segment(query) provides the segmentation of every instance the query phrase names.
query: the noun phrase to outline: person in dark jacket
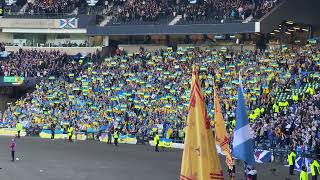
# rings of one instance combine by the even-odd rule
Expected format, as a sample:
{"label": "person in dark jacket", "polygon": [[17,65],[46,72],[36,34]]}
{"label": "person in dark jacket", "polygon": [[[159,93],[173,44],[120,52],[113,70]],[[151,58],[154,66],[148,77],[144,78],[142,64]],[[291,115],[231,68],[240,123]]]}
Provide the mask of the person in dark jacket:
{"label": "person in dark jacket", "polygon": [[51,132],[51,139],[55,139],[55,134],[56,124],[54,123],[52,123],[50,128]]}
{"label": "person in dark jacket", "polygon": [[113,139],[114,137],[114,142],[115,146],[118,146],[118,143],[119,133],[117,129],[115,129],[114,132]]}
{"label": "person in dark jacket", "polygon": [[112,144],[112,132],[111,128],[109,128],[108,133],[108,139],[107,144]]}

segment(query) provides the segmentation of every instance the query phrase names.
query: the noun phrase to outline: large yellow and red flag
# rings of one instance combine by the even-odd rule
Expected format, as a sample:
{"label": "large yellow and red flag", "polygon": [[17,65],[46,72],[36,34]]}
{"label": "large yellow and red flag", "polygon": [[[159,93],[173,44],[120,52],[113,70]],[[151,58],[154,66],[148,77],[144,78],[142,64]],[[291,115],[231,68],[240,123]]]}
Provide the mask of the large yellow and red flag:
{"label": "large yellow and red flag", "polygon": [[186,132],[182,162],[180,180],[219,180],[224,179],[222,171],[219,157],[217,153],[216,146],[214,140],[213,133],[210,126],[210,119],[207,113],[203,94],[199,84],[198,72],[194,66],[192,74],[192,87],[190,99],[188,118],[187,123]]}
{"label": "large yellow and red flag", "polygon": [[221,107],[219,102],[219,98],[216,91],[215,86],[214,89],[214,113],[215,133],[215,143],[220,147],[222,152],[226,157],[226,164],[228,165],[229,169],[232,169],[233,167],[233,163],[229,145],[229,142],[226,129],[225,123],[223,119],[223,116],[221,111]]}

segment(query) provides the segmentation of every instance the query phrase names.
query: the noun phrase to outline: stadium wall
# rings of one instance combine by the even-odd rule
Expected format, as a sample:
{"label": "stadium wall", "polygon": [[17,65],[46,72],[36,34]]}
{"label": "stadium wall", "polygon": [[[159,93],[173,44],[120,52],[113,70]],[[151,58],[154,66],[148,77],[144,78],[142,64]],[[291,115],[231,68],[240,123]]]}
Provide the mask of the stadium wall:
{"label": "stadium wall", "polygon": [[253,22],[249,23],[237,23],[215,24],[202,24],[194,25],[196,24],[186,25],[175,25],[171,26],[167,25],[117,25],[100,27],[94,26],[89,26],[87,29],[87,34],[91,36],[98,35],[154,35],[165,34],[169,35],[176,34],[185,34],[189,35],[194,34],[219,34],[217,33],[223,34],[246,33],[252,33],[260,31],[260,27],[256,27],[256,23]]}
{"label": "stadium wall", "polygon": [[88,37],[84,34],[71,34],[67,36],[69,37],[62,38],[58,36],[60,35],[54,34],[47,34],[46,44],[51,44],[58,45],[59,43],[62,44],[74,43],[79,44],[85,44],[85,43],[88,39]]}
{"label": "stadium wall", "polygon": [[1,33],[0,31],[0,41],[4,43],[12,43],[13,41],[13,34],[11,33]]}
{"label": "stadium wall", "polygon": [[[213,49],[220,49],[224,47],[226,47],[231,50],[237,51],[244,50],[249,50],[253,51],[256,50],[256,46],[253,44],[240,44],[230,45],[226,45],[221,44],[221,45],[205,46],[196,46],[204,49],[209,47]],[[180,47],[186,47],[195,46],[192,44],[179,44],[177,45],[178,49]]]}
{"label": "stadium wall", "polygon": [[[43,29],[50,29],[61,28],[60,25],[60,19],[24,19],[6,18],[1,18],[0,21],[0,28],[20,28],[25,29],[29,28],[36,29],[36,28]],[[75,24],[75,28],[78,28],[78,24],[76,20]]]}
{"label": "stadium wall", "polygon": [[96,24],[97,20],[97,16],[95,15],[80,15],[79,18],[78,23],[78,27],[81,28],[86,28],[88,26],[94,26]]}
{"label": "stadium wall", "polygon": [[[129,45],[121,44],[117,46],[119,47],[119,48],[124,50],[129,53],[133,53],[139,51],[140,48],[142,47],[146,49],[154,51],[160,49],[165,49],[169,46],[150,44],[145,44]],[[201,48],[199,49],[204,49],[209,47],[215,49],[221,49],[222,47],[226,47],[231,50],[237,50],[235,51],[244,50],[249,50],[253,51],[256,50],[256,46],[252,44],[247,44],[245,45],[242,44],[238,45],[223,45],[205,46],[206,45],[201,46],[195,46],[197,47]],[[178,43],[177,48],[184,47],[192,47],[196,45],[193,44],[179,44]]]}

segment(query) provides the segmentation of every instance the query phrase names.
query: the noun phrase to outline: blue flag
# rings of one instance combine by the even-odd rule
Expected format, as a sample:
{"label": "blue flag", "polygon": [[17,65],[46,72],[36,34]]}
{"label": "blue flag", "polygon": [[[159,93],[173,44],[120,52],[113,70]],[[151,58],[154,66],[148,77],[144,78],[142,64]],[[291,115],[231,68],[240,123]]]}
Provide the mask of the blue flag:
{"label": "blue flag", "polygon": [[233,150],[232,152],[233,156],[245,162],[249,165],[254,165],[255,163],[254,152],[253,139],[250,133],[251,129],[249,123],[247,113],[247,108],[245,104],[245,100],[243,92],[242,83],[240,77],[239,79],[238,98],[237,102],[236,115],[236,124],[234,132],[233,146]]}

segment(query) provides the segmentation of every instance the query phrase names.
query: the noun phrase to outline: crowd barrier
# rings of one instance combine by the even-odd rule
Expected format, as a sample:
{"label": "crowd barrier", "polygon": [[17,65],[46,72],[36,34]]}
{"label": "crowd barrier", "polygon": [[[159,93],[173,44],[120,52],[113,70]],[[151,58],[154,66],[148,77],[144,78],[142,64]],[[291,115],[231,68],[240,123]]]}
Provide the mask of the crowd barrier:
{"label": "crowd barrier", "polygon": [[[86,137],[85,133],[79,132],[74,134],[73,133],[72,139],[75,140],[85,140],[87,139],[87,135]],[[66,134],[62,134],[64,133],[60,130],[56,130],[55,133],[55,139],[68,139],[68,135]],[[39,136],[40,136],[40,138],[50,139],[51,137],[51,130],[42,130],[42,131]]]}
{"label": "crowd barrier", "polygon": [[[172,148],[178,148],[176,147],[175,147],[172,139],[160,138],[159,143],[159,147]],[[151,146],[155,146],[155,142],[153,141],[149,141],[149,143]]]}
{"label": "crowd barrier", "polygon": [[[0,128],[0,136],[17,136],[17,132],[15,128]],[[20,136],[26,136],[26,134],[25,130],[23,130],[20,132]]]}
{"label": "crowd barrier", "polygon": [[[127,144],[137,144],[137,140],[135,136],[129,135],[122,135],[120,134],[119,136],[118,143]],[[99,138],[100,141],[103,142],[107,142],[108,140],[108,134],[106,133],[102,133]],[[114,141],[113,136],[112,134],[111,139],[112,137],[112,142]]]}
{"label": "crowd barrier", "polygon": [[[272,151],[261,149],[255,149],[255,159],[256,163],[269,163],[274,161],[274,154]],[[159,147],[172,148],[181,149],[185,148],[183,143],[176,143],[171,139],[164,138],[160,138]],[[297,171],[301,171],[302,165],[306,165],[307,167],[308,173],[310,173],[310,169],[309,168],[312,161],[312,159],[303,157],[298,155],[295,161],[295,170]],[[138,142],[136,137],[132,135],[124,135],[120,134],[119,137],[119,143],[124,144],[137,144]],[[12,136],[16,135],[16,133],[15,129],[9,128],[3,128],[1,129],[0,130],[0,135],[12,135]],[[68,139],[67,134],[63,134],[63,132],[59,130],[55,130],[55,139]],[[80,140],[84,140],[88,139],[86,134],[84,133],[77,133],[73,135],[72,139]],[[40,134],[41,139],[42,138],[51,138],[51,131],[49,130],[43,130]],[[102,133],[99,137],[99,141],[103,142],[107,142],[108,140],[108,134],[106,133]],[[150,146],[155,146],[155,142],[152,140],[150,140],[149,143]],[[217,153],[222,154],[221,150],[217,145]],[[112,144],[114,141],[113,134],[112,133],[111,138]],[[25,136],[25,132],[23,130],[22,136]]]}

